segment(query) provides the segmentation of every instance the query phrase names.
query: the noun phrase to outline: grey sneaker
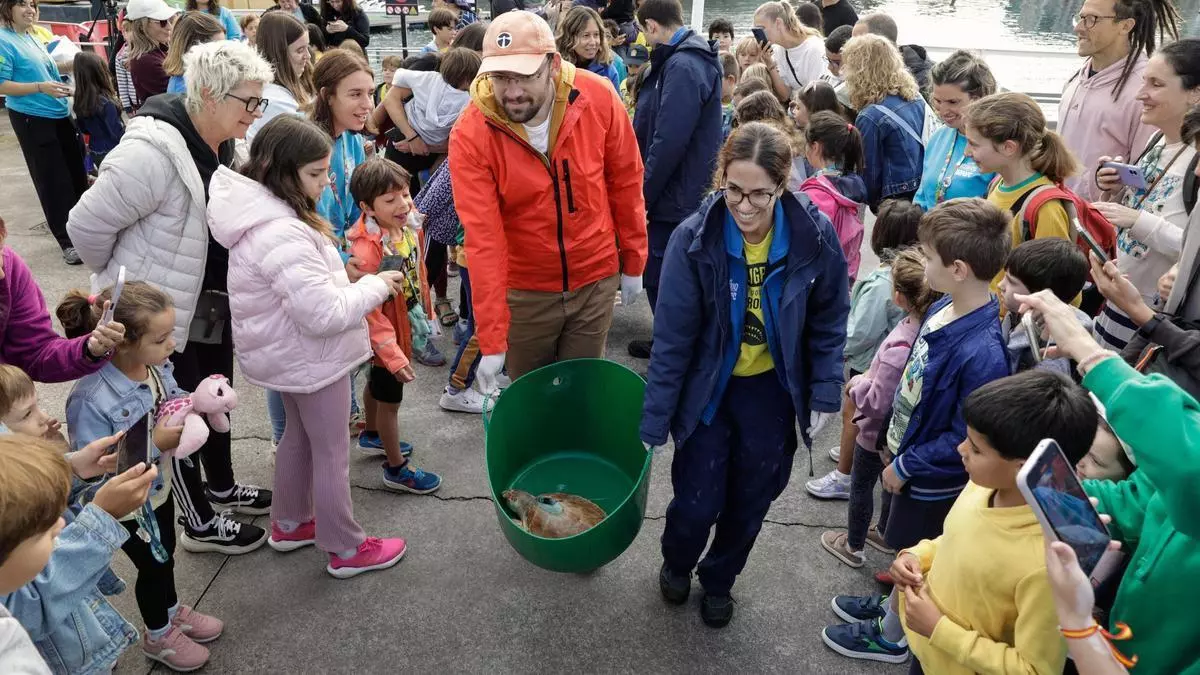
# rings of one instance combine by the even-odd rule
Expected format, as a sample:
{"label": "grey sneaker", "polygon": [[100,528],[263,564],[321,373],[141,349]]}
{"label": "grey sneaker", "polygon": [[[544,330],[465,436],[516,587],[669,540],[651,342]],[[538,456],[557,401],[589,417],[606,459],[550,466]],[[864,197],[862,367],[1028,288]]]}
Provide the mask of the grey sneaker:
{"label": "grey sneaker", "polygon": [[76,250],[73,246],[68,246],[62,250],[62,256],[65,263],[73,266],[82,264],[82,261]]}
{"label": "grey sneaker", "polygon": [[806,482],[805,486],[807,491],[813,496],[822,499],[849,499],[851,476],[844,474],[839,475],[836,469],[823,476]]}

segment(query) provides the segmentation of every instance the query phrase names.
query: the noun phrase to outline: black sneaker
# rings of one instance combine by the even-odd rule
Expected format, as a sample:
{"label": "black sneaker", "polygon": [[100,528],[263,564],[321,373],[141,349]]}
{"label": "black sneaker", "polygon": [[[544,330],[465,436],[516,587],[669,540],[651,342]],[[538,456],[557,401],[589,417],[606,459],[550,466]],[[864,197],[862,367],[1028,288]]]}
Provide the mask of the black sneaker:
{"label": "black sneaker", "polygon": [[268,532],[261,527],[232,520],[223,513],[217,516],[207,529],[200,531],[194,531],[186,523],[185,519],[179,519],[184,526],[179,544],[186,550],[193,553],[214,552],[229,555],[239,555],[253,551],[267,542]]}
{"label": "black sneaker", "polygon": [[714,628],[724,628],[732,618],[734,610],[734,601],[730,595],[714,595],[706,593],[702,597],[700,613],[702,620],[707,626]]}
{"label": "black sneaker", "polygon": [[690,593],[690,575],[678,575],[672,572],[664,562],[659,574],[660,590],[665,600],[672,604],[680,605],[686,602]]}
{"label": "black sneaker", "polygon": [[272,494],[270,490],[251,485],[236,484],[231,493],[225,497],[217,497],[206,485],[205,490],[207,499],[214,508],[219,511],[229,510],[235,513],[246,515],[266,515],[270,513]]}
{"label": "black sneaker", "polygon": [[641,359],[649,359],[651,354],[652,346],[652,340],[634,340],[629,343],[628,348],[628,352],[631,357]]}

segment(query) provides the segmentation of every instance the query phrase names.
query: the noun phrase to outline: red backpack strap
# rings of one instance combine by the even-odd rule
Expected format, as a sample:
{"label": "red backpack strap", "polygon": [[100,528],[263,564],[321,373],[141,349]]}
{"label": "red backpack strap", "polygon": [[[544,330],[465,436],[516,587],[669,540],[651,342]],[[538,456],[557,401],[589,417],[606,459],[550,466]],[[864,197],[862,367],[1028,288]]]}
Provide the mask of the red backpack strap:
{"label": "red backpack strap", "polygon": [[1074,203],[1069,193],[1059,185],[1041,185],[1028,192],[1023,200],[1017,215],[1022,228],[1022,241],[1029,241],[1036,238],[1036,216],[1044,205],[1053,199],[1061,200],[1064,204],[1064,209],[1073,209]]}

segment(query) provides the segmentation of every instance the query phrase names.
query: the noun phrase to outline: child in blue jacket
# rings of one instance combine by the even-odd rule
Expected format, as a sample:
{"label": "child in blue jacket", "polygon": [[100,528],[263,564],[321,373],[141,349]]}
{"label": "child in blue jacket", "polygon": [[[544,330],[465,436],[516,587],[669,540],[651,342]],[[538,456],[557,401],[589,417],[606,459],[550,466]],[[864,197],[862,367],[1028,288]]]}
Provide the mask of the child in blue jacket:
{"label": "child in blue jacket", "polygon": [[[891,509],[884,539],[889,547],[900,551],[941,535],[944,518],[969,480],[957,447],[967,436],[963,408],[966,398],[978,387],[1010,374],[1008,355],[1000,328],[998,300],[989,292],[989,283],[1003,267],[1011,246],[1009,216],[982,198],[962,198],[945,201],[923,216],[917,234],[926,258],[926,278],[931,289],[947,294],[930,308],[912,349],[893,402],[892,418],[886,435],[888,455],[893,457],[882,474],[883,488],[892,494]],[[863,654],[890,655],[899,662],[909,658],[902,628],[886,636],[879,622],[869,622],[854,637],[856,644],[842,645],[838,652],[853,658],[873,658]]]}

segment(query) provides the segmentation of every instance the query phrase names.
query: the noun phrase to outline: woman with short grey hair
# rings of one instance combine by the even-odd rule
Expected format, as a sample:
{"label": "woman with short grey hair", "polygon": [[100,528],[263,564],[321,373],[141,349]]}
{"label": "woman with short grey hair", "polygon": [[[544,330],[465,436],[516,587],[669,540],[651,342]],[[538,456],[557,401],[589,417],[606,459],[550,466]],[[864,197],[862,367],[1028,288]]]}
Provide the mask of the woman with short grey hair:
{"label": "woman with short grey hair", "polygon": [[[174,376],[181,388],[192,392],[206,376],[217,374],[233,377],[233,347],[226,290],[228,252],[211,238],[206,217],[209,181],[219,166],[233,163],[235,138],[240,140],[269,103],[262,98],[263,86],[273,80],[273,69],[251,46],[231,40],[195,45],[184,57],[186,93],[152,96],[130,122],[121,142],[106,158],[97,180],[71,212],[67,228],[84,263],[92,270],[94,291],[112,285],[123,266],[129,280],[144,280],[172,296],[176,310]],[[247,553],[266,543],[267,533],[263,528],[230,520],[222,512],[262,515],[270,511],[271,491],[235,482],[231,463],[230,434],[213,431],[199,453],[208,482],[202,483],[199,466],[191,460],[171,460],[177,478],[174,493],[185,524],[179,544],[191,552]]]}

